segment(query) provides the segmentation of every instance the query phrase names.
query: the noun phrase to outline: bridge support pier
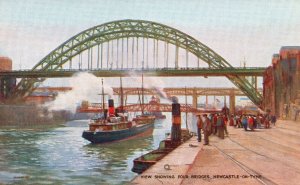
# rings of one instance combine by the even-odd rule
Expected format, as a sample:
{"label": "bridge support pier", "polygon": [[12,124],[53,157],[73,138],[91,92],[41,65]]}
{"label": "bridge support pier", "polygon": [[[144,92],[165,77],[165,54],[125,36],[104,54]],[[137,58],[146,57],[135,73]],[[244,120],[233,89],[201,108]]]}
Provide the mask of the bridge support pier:
{"label": "bridge support pier", "polygon": [[192,106],[193,108],[197,108],[198,101],[198,97],[197,94],[196,89],[193,90],[192,101]]}
{"label": "bridge support pier", "polygon": [[10,77],[6,77],[8,78],[0,78],[0,101],[1,99],[5,99],[9,98],[12,92],[16,85],[16,78]]}
{"label": "bridge support pier", "polygon": [[257,90],[257,84],[258,86],[257,76],[255,76],[254,78],[255,88],[256,92]]}
{"label": "bridge support pier", "polygon": [[229,109],[230,107],[230,114],[235,114],[235,97],[234,90],[231,90],[229,98],[229,102],[230,106]]}

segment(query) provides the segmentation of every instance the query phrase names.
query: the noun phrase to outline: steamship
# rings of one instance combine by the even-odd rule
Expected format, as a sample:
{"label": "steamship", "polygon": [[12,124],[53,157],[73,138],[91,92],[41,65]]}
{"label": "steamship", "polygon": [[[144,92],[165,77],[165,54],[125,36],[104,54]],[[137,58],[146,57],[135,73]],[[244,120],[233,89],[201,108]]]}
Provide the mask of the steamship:
{"label": "steamship", "polygon": [[147,133],[152,133],[154,126],[154,121],[141,120],[137,121],[133,120],[129,122],[128,117],[123,111],[123,98],[122,81],[120,77],[121,91],[121,107],[115,110],[113,98],[108,100],[108,112],[105,108],[104,102],[104,98],[103,79],[102,82],[102,101],[103,113],[95,116],[90,122],[89,126],[89,130],[85,130],[82,135],[83,138],[93,143],[105,143],[123,140],[133,138],[133,137]]}
{"label": "steamship", "polygon": [[115,111],[113,100],[110,98],[108,102],[109,106],[108,112],[106,111],[102,114],[100,114],[96,117],[92,119],[89,125],[89,130],[85,130],[82,135],[83,138],[93,143],[105,143],[117,141],[130,139],[136,136],[148,133],[153,131],[154,126],[154,122],[143,122],[129,121],[128,116],[121,112],[117,113],[120,111]]}

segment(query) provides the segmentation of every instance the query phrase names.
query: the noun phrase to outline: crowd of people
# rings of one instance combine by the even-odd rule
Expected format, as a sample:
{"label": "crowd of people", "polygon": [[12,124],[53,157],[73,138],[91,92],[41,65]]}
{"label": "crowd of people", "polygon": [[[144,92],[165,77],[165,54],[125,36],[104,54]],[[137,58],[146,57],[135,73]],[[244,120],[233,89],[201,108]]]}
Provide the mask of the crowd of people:
{"label": "crowd of people", "polygon": [[245,131],[252,131],[255,129],[266,128],[266,129],[270,128],[270,124],[275,125],[276,121],[276,116],[272,115],[268,113],[264,115],[263,114],[253,115],[245,115],[247,114],[239,115],[230,115],[230,116],[223,113],[218,113],[220,114],[209,114],[197,115],[198,119],[197,120],[197,128],[198,140],[200,143],[202,139],[201,134],[205,135],[204,136],[204,145],[208,145],[209,144],[209,140],[208,138],[211,134],[216,135],[223,140],[226,134],[227,137],[228,135],[227,125],[232,126],[238,128],[244,128]]}

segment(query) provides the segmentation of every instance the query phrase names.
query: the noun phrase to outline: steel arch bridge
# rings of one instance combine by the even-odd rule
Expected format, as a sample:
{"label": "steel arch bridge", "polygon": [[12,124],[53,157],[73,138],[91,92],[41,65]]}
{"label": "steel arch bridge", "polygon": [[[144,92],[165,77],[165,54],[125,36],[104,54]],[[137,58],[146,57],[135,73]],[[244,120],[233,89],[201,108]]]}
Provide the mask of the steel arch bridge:
{"label": "steel arch bridge", "polygon": [[[32,71],[48,72],[50,73],[62,69],[65,64],[69,63],[70,67],[72,66],[76,57],[78,57],[78,66],[82,65],[82,54],[84,51],[88,51],[88,58],[87,60],[88,68],[92,68],[92,65],[93,53],[95,46],[98,47],[97,60],[97,68],[103,67],[105,63],[102,61],[103,53],[107,53],[107,59],[106,68],[110,70],[118,69],[122,69],[125,65],[123,52],[124,39],[127,41],[127,69],[128,67],[128,40],[133,38],[132,43],[134,45],[134,38],[136,38],[136,47],[132,46],[132,69],[134,65],[134,52],[138,53],[139,38],[143,38],[143,59],[139,62],[137,54],[136,65],[144,69],[147,60],[147,66],[148,68],[148,52],[146,61],[144,55],[144,39],[147,39],[147,52],[148,50],[148,39],[153,39],[153,58],[157,57],[156,60],[156,66],[154,61],[154,67],[159,67],[158,66],[158,41],[175,46],[175,61],[171,63],[176,69],[180,70],[178,58],[178,53],[179,49],[183,49],[197,57],[199,66],[199,59],[208,64],[209,69],[234,70],[235,68],[230,65],[225,59],[208,47],[194,38],[176,29],[159,23],[142,20],[120,20],[102,24],[83,31],[63,43],[51,52],[32,68]],[[255,87],[243,76],[223,74],[240,89],[257,105],[261,105],[262,95],[256,91]],[[34,88],[34,83],[45,80],[41,78],[23,78],[17,86],[12,96],[13,97],[23,97],[29,94]],[[121,38],[122,50],[122,62],[118,63],[121,59],[117,59],[117,65],[112,62],[109,63],[110,51],[109,43],[117,42],[117,49],[119,50],[120,46],[119,41]],[[188,57],[187,53],[185,70],[189,68]],[[107,45],[106,52],[102,49],[105,42]],[[100,54],[100,45],[101,47],[101,62],[99,62]],[[164,61],[165,67],[169,66],[168,62]],[[113,69],[113,64],[118,66]],[[165,51],[169,48],[165,46]],[[157,52],[155,54],[155,48]]]}

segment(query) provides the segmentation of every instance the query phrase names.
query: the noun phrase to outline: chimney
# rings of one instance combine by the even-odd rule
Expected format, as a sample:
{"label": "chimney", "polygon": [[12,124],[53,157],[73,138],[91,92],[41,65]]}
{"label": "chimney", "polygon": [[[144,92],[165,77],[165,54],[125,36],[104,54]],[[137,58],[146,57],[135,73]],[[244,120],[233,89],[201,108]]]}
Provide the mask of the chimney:
{"label": "chimney", "polygon": [[175,102],[173,98],[172,109],[172,124],[171,137],[171,141],[174,142],[181,142],[181,120],[180,103],[179,105],[178,100],[176,101]]}
{"label": "chimney", "polygon": [[115,114],[114,102],[113,99],[109,99],[108,102],[108,108],[109,116],[114,116]]}

